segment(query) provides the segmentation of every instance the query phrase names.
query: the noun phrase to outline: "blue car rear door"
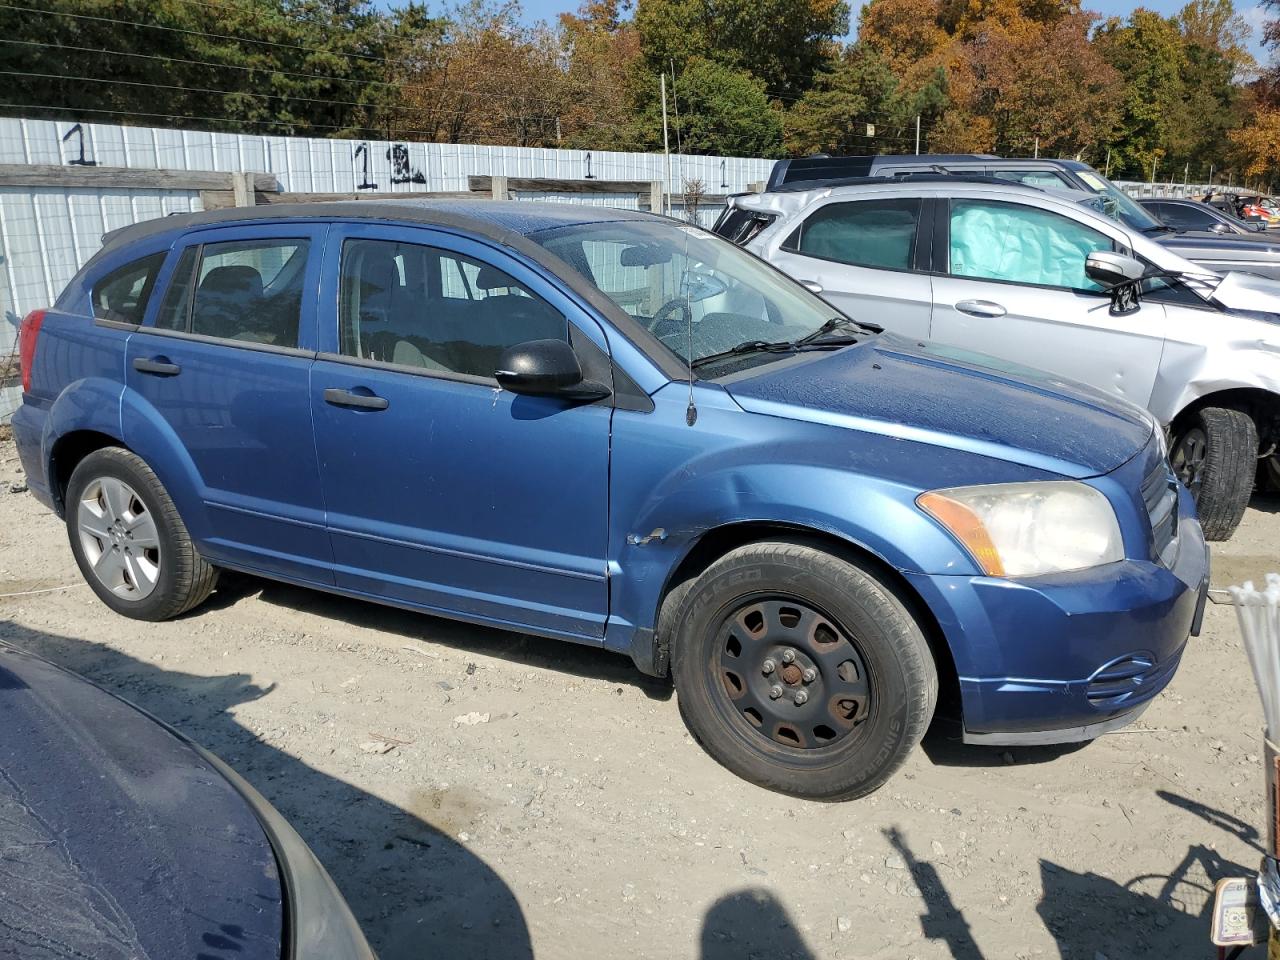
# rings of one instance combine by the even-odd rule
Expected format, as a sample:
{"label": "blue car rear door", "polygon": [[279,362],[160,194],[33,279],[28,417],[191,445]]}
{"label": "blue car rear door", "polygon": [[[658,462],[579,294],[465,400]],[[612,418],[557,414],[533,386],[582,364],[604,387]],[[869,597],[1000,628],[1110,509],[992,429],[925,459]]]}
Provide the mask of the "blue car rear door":
{"label": "blue car rear door", "polygon": [[322,290],[322,351],[312,372],[311,406],[339,587],[472,619],[587,640],[601,639],[607,614],[608,477],[611,406],[500,391],[492,373],[504,347],[529,340],[568,337],[580,349],[606,342],[595,321],[535,269],[489,244],[425,227],[352,224],[336,226],[327,249]]}
{"label": "blue car rear door", "polygon": [[150,463],[173,493],[186,523],[209,559],[274,574],[332,585],[331,557],[312,433],[308,386],[316,348],[316,293],[327,225],[301,223],[225,227],[186,234],[168,257],[147,320],[128,341],[126,369],[125,440]]}

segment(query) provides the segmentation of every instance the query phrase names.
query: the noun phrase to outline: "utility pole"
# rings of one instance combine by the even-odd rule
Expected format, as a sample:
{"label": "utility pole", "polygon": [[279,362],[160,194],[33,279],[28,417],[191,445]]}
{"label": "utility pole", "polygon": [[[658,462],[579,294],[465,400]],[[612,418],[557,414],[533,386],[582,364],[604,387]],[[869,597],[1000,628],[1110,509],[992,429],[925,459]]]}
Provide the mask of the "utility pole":
{"label": "utility pole", "polygon": [[917,113],[915,129],[915,154],[920,155],[921,118],[920,115]]}
{"label": "utility pole", "polygon": [[661,76],[661,101],[664,143],[664,151],[666,159],[666,183],[664,187],[664,213],[669,216],[670,210],[671,158],[669,148],[665,70]]}
{"label": "utility pole", "polygon": [[1104,173],[1104,178],[1109,178],[1109,171],[1111,156],[1111,149],[1109,146],[1107,149]]}
{"label": "utility pole", "polygon": [[1211,187],[1213,183],[1214,170],[1215,168],[1212,162],[1209,169],[1209,177],[1208,182]]}
{"label": "utility pole", "polygon": [[1034,152],[1034,158],[1038,159],[1039,147],[1039,140],[1038,135],[1035,139]]}
{"label": "utility pole", "polygon": [[1151,182],[1153,185],[1156,181],[1156,175],[1158,159],[1159,158],[1153,157],[1152,166],[1151,178]]}
{"label": "utility pole", "polygon": [[1188,160],[1184,168],[1184,183],[1183,198],[1185,199],[1187,193],[1187,189],[1189,181],[1189,162]]}

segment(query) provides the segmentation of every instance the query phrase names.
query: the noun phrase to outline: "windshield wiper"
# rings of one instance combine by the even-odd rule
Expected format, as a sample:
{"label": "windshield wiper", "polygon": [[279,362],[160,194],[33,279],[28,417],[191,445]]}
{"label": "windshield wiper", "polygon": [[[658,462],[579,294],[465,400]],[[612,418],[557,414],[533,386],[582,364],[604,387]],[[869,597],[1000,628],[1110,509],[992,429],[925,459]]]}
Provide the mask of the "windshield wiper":
{"label": "windshield wiper", "polygon": [[854,326],[872,333],[882,333],[884,328],[879,325],[866,323],[842,316],[837,316],[831,318],[811,333],[795,341],[798,344],[803,345],[815,342],[826,335],[843,326]]}
{"label": "windshield wiper", "polygon": [[768,341],[756,340],[746,341],[726,350],[700,357],[692,362],[691,367],[696,368],[736,356],[754,353],[790,353],[832,349],[858,343],[858,338],[849,336],[826,337],[820,340],[809,339],[820,333],[816,331],[802,339],[783,341]]}

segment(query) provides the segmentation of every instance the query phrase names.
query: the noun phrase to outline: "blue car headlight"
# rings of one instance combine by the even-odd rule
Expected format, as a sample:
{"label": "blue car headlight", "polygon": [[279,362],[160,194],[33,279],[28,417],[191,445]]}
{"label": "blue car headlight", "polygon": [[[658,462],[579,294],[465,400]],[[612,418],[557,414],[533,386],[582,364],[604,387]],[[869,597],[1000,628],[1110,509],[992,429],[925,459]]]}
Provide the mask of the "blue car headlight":
{"label": "blue car headlight", "polygon": [[1047,481],[959,487],[926,492],[917,497],[917,505],[945,528],[968,550],[984,573],[991,576],[1024,577],[1084,569],[1121,560],[1124,556],[1122,536],[1115,513],[1105,496],[1088,485],[1073,481]]}

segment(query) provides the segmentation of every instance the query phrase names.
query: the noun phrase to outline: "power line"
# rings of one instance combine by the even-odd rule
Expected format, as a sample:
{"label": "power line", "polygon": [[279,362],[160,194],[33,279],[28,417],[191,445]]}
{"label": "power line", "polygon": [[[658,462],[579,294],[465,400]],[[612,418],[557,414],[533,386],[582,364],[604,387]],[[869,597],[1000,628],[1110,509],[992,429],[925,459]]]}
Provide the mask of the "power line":
{"label": "power line", "polygon": [[[68,50],[114,57],[119,56],[208,67],[216,69],[231,69],[245,72],[330,81],[367,86],[385,87],[400,91],[419,90],[435,93],[442,90],[493,100],[509,100],[523,102],[538,102],[558,107],[563,105],[554,98],[476,90],[476,88],[408,81],[398,82],[371,80],[361,80],[321,74],[297,73],[270,68],[245,66],[105,49],[67,46],[51,43],[0,38],[0,43],[44,48],[52,50]],[[527,81],[527,77],[489,73],[490,78]],[[322,102],[344,103],[326,99]],[[30,75],[21,71],[18,75]],[[230,93],[240,91],[220,91]]]}
{"label": "power line", "polygon": [[148,24],[136,21],[85,14],[48,10],[11,4],[0,4],[0,9],[5,9],[48,16],[59,16],[84,21],[130,26],[143,29],[158,30],[172,33],[245,43],[253,43],[280,48],[293,49],[314,53],[319,53],[384,63],[391,62],[386,58],[362,54],[339,54],[330,49],[233,35],[219,34],[203,31],[157,24]]}
{"label": "power line", "polygon": [[[0,2],[0,8],[138,28],[159,30],[200,37],[266,45],[296,50],[349,60],[355,59],[395,66],[414,67],[412,60],[341,52],[332,49],[188,29],[101,16],[46,10]],[[0,38],[0,43],[8,43],[43,46],[52,49],[74,49],[80,52],[103,53],[185,63],[218,68],[229,68],[253,71],[257,68],[118,51],[99,51],[88,48],[39,43],[32,41],[16,41]],[[403,88],[436,89],[427,85],[376,80],[364,80],[327,75],[270,70],[283,75],[338,82]],[[908,122],[885,112],[864,110],[859,113],[876,118],[889,118],[889,123]],[[528,78],[509,73],[497,73],[490,71],[488,76],[514,82],[527,82]],[[540,100],[547,103],[555,102],[548,98],[534,98],[512,94],[487,94],[492,97],[525,100]],[[768,98],[796,103],[802,100],[802,95],[774,94]],[[230,6],[207,3],[202,0],[181,0],[210,8],[235,9]]]}

